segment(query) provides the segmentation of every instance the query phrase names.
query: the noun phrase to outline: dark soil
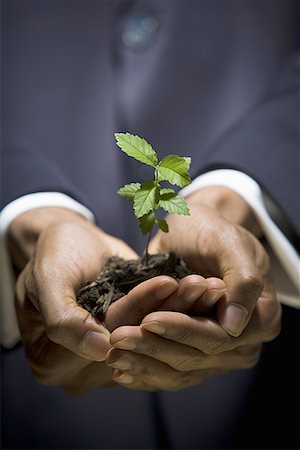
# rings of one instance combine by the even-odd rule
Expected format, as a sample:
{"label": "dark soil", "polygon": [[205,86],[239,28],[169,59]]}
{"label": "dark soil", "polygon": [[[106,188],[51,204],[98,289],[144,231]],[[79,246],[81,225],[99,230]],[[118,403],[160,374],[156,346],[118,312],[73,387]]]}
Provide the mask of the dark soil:
{"label": "dark soil", "polygon": [[125,295],[133,288],[143,281],[159,275],[168,275],[178,280],[192,273],[181,257],[174,251],[169,253],[161,253],[153,255],[143,256],[142,258],[134,260],[125,260],[119,257],[115,256],[109,258],[95,281],[89,282],[83,287],[80,290],[77,297],[77,303],[91,313],[95,317],[102,316],[107,310],[110,304],[116,301]]}

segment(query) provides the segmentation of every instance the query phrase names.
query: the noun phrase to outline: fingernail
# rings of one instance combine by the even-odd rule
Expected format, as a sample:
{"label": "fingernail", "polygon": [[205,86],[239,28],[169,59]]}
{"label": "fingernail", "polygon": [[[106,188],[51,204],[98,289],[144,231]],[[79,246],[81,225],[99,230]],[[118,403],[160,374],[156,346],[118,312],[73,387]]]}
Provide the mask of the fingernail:
{"label": "fingernail", "polygon": [[112,344],[113,346],[119,349],[129,350],[133,350],[136,349],[136,344],[134,340],[130,338],[125,338],[125,339],[118,341],[117,342]]}
{"label": "fingernail", "polygon": [[142,328],[144,328],[147,330],[156,334],[164,334],[166,331],[165,327],[164,327],[160,324],[156,322],[147,322],[141,324]]}
{"label": "fingernail", "polygon": [[117,371],[117,373],[112,375],[114,380],[123,384],[131,384],[133,381],[133,377],[131,375]]}
{"label": "fingernail", "polygon": [[120,357],[120,358],[115,361],[109,362],[106,363],[111,367],[123,370],[128,370],[132,368],[132,364],[131,363],[128,359],[123,356]]}
{"label": "fingernail", "polygon": [[226,291],[226,287],[225,289],[219,290],[209,290],[204,294],[204,298],[203,299],[206,305],[209,306],[214,305],[218,299],[219,300],[225,293]]}
{"label": "fingernail", "polygon": [[92,331],[87,333],[83,338],[80,344],[80,349],[85,356],[90,359],[97,361],[104,361],[106,353],[110,346],[108,336],[101,333]]}
{"label": "fingernail", "polygon": [[242,332],[248,320],[248,311],[244,307],[240,305],[235,303],[231,303],[226,307],[222,321],[222,327],[231,335],[235,337],[239,336]]}
{"label": "fingernail", "polygon": [[176,286],[175,282],[167,281],[163,282],[162,283],[155,292],[155,296],[157,300],[162,300],[168,297],[178,288],[178,283]]}

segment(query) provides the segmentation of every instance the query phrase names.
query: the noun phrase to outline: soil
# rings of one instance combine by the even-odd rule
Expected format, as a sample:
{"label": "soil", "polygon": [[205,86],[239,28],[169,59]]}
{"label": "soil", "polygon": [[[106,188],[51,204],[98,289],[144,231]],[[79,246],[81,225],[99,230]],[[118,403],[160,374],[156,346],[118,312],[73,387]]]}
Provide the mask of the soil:
{"label": "soil", "polygon": [[125,295],[133,288],[143,281],[159,275],[168,275],[178,280],[192,273],[182,258],[177,253],[173,251],[169,253],[161,253],[145,256],[135,260],[125,260],[117,256],[109,257],[95,281],[89,282],[83,287],[80,290],[77,297],[77,303],[91,313],[95,317],[103,316],[106,312],[110,304],[116,301]]}

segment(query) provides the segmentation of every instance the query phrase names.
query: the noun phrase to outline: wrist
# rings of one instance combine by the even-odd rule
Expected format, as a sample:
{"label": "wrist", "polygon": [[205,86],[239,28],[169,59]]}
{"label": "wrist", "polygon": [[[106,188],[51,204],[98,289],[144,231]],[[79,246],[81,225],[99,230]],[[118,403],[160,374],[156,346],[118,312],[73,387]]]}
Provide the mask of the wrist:
{"label": "wrist", "polygon": [[82,221],[86,222],[86,218],[73,210],[61,207],[40,207],[25,212],[21,214],[10,223],[7,232],[7,242],[12,261],[17,270],[22,270],[32,255],[37,240],[40,234],[50,226],[64,222]]}
{"label": "wrist", "polygon": [[232,223],[240,225],[244,227],[258,238],[262,237],[262,231],[254,213],[246,201],[234,191],[224,186],[219,186],[210,186],[199,189],[186,197],[187,203],[191,205],[204,205],[214,210],[224,218]]}

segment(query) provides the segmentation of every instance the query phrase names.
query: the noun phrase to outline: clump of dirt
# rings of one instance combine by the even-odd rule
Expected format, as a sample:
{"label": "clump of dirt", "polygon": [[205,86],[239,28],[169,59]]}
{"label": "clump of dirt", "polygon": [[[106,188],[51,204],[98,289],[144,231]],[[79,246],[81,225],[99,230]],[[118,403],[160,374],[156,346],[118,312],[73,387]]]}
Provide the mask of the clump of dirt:
{"label": "clump of dirt", "polygon": [[178,280],[188,275],[193,273],[189,268],[180,255],[173,251],[169,253],[161,253],[150,255],[145,255],[139,259],[131,260],[125,260],[117,256],[109,257],[95,281],[89,282],[79,290],[77,298],[77,303],[89,312],[96,317],[103,316],[106,312],[110,304],[116,301],[125,295],[133,288],[144,281],[159,275],[168,275]]}

